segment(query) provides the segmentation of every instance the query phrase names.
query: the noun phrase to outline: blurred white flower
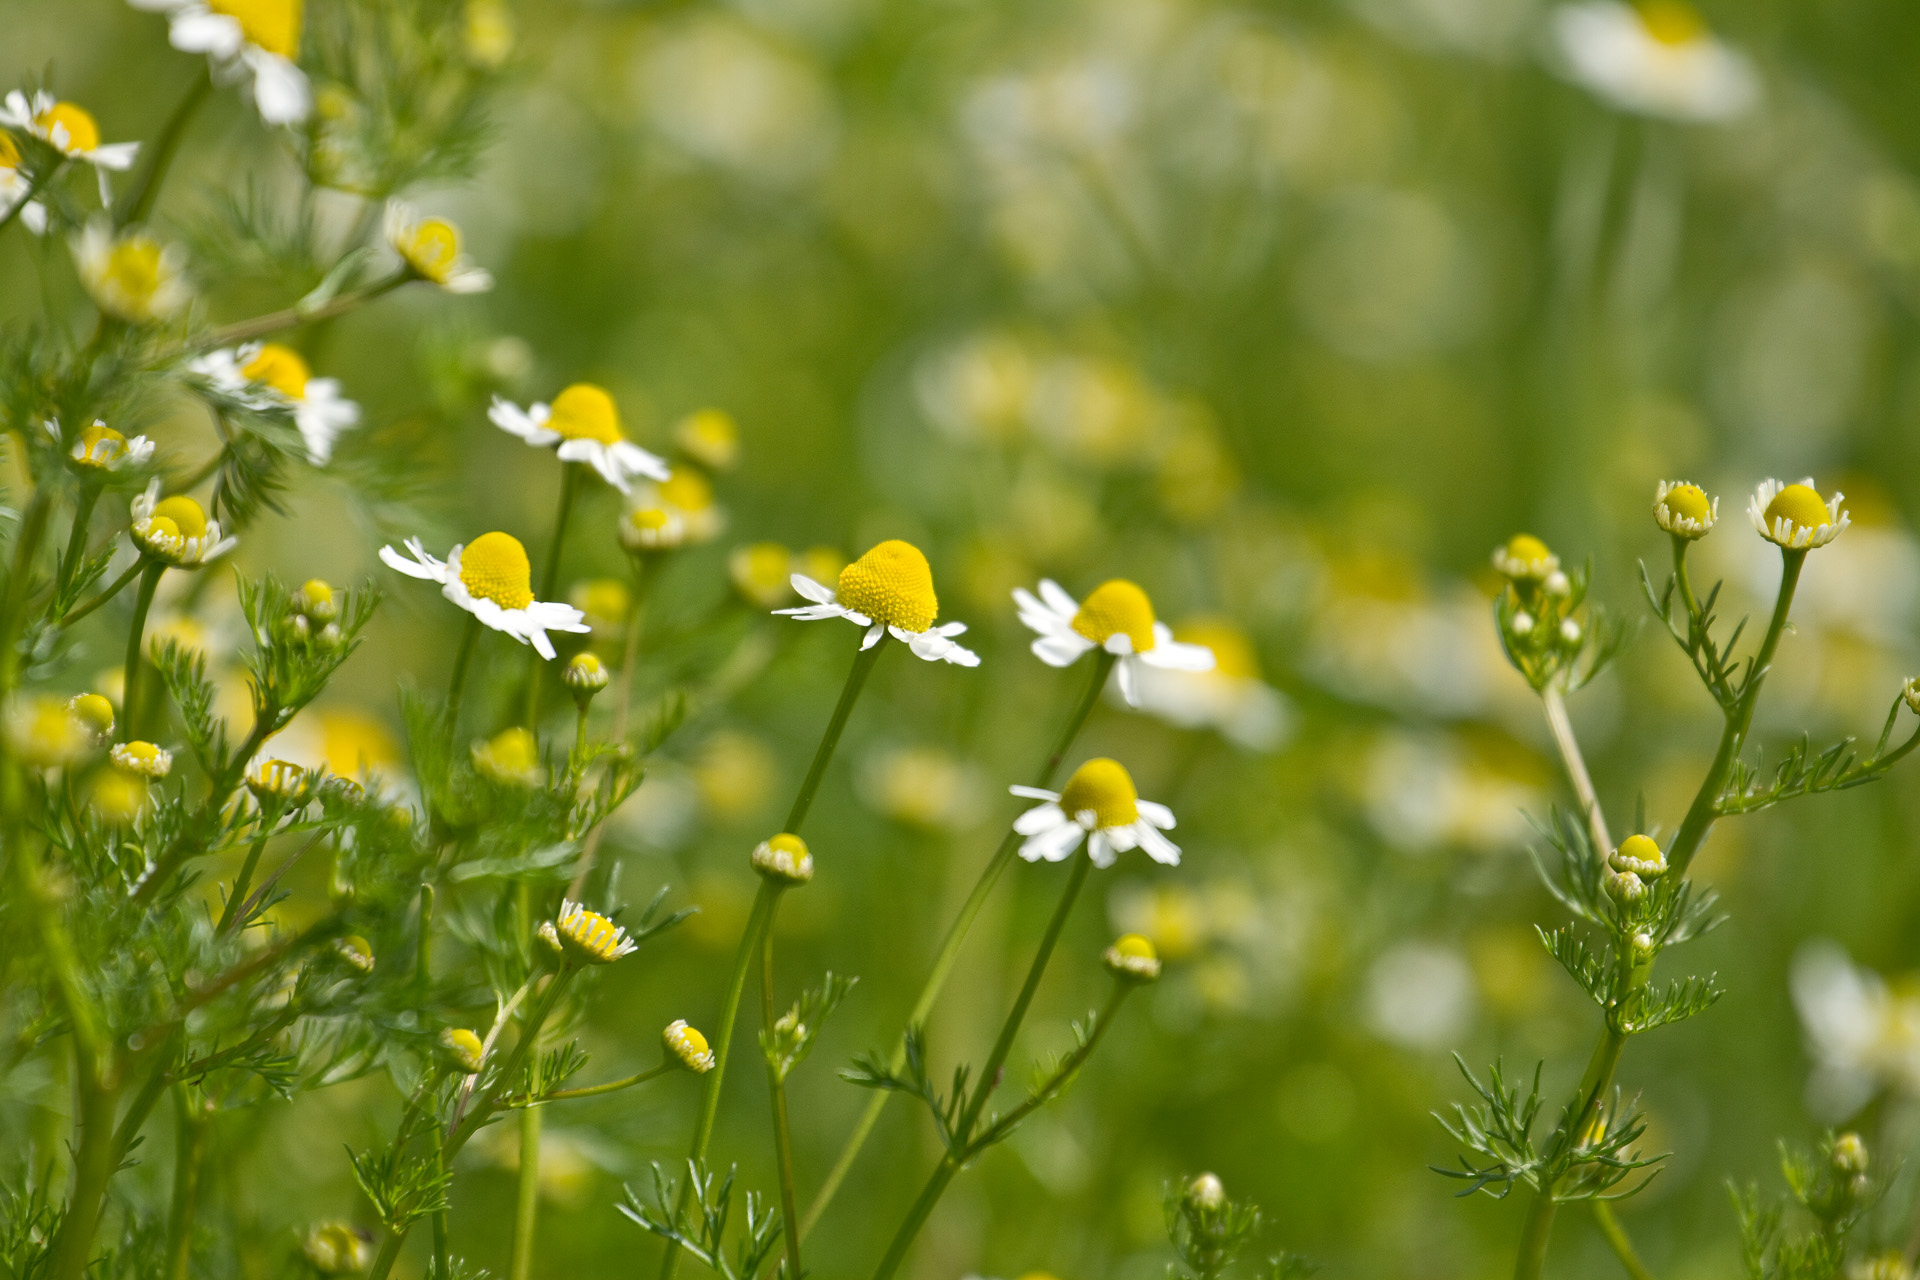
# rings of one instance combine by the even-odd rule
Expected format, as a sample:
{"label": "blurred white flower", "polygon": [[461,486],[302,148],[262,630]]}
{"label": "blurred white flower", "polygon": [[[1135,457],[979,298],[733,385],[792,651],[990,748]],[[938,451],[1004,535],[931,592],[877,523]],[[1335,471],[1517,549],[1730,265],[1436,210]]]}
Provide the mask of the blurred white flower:
{"label": "blurred white flower", "polygon": [[[10,133],[0,130],[0,220],[8,217],[21,202],[27,200],[33,189],[33,181],[22,170],[23,159]],[[26,227],[36,235],[43,234],[46,226],[46,207],[36,200],[27,203],[17,216]]]}
{"label": "blurred white flower", "polygon": [[141,145],[137,142],[103,144],[97,123],[89,112],[73,103],[57,99],[46,91],[36,91],[30,96],[16,89],[8,93],[0,104],[0,125],[11,127],[47,143],[67,158],[83,162],[102,172],[103,204],[108,198],[103,171],[124,171],[132,166]]}
{"label": "blurred white flower", "polygon": [[1115,760],[1097,757],[1082,764],[1058,793],[1028,786],[1011,786],[1011,794],[1044,802],[1017,817],[1013,830],[1027,838],[1018,851],[1025,861],[1063,861],[1085,841],[1094,867],[1112,867],[1119,853],[1141,848],[1162,865],[1178,866],[1181,850],[1161,833],[1176,826],[1174,814],[1164,805],[1140,799],[1129,772]]}
{"label": "blurred white flower", "polygon": [[1012,592],[1021,622],[1039,635],[1031,645],[1032,652],[1053,667],[1065,667],[1097,648],[1116,656],[1115,673],[1122,696],[1130,706],[1139,706],[1137,688],[1142,672],[1150,668],[1188,672],[1209,671],[1214,665],[1214,655],[1203,646],[1175,640],[1171,629],[1155,618],[1150,600],[1140,586],[1123,579],[1112,579],[1095,588],[1081,604],[1050,578],[1040,580],[1038,596],[1020,587]]}
{"label": "blurred white flower", "polygon": [[1281,745],[1291,733],[1293,713],[1286,696],[1263,682],[1251,641],[1237,626],[1220,619],[1191,620],[1173,628],[1175,640],[1209,649],[1216,660],[1209,670],[1143,669],[1137,673],[1138,707],[1181,728],[1212,728],[1237,745],[1256,751],[1272,751]]}
{"label": "blurred white flower", "polygon": [[1406,1048],[1431,1051],[1449,1047],[1467,1031],[1475,1014],[1475,988],[1471,965],[1458,950],[1444,945],[1412,941],[1398,944],[1378,957],[1368,971],[1365,993],[1365,1017],[1372,1030],[1383,1039]]}
{"label": "blurred white flower", "polygon": [[1882,1088],[1920,1094],[1920,987],[1910,978],[1892,985],[1875,972],[1855,966],[1839,943],[1821,939],[1803,944],[1793,960],[1790,988],[1815,1064],[1807,1085],[1808,1107],[1824,1122],[1839,1123],[1854,1114]]}
{"label": "blurred white flower", "polygon": [[224,81],[252,80],[252,94],[263,122],[276,125],[304,122],[312,108],[310,81],[297,64],[302,27],[302,0],[128,0],[136,8],[169,15],[169,43],[182,52],[204,53]]}
{"label": "blurred white flower", "polygon": [[341,395],[338,379],[313,377],[305,360],[295,351],[277,343],[253,343],[234,349],[216,351],[195,360],[191,368],[224,390],[260,406],[290,405],[312,466],[324,466],[330,459],[333,446],[341,433],[359,422],[359,406]]}
{"label": "blurred white flower", "polygon": [[1386,842],[1405,852],[1418,853],[1452,845],[1486,852],[1515,847],[1525,842],[1529,830],[1524,811],[1537,805],[1541,797],[1535,789],[1496,771],[1449,739],[1391,732],[1380,739],[1369,755],[1364,795],[1369,822]]}
{"label": "blurred white flower", "polygon": [[89,223],[73,241],[73,254],[81,282],[98,307],[115,318],[135,324],[155,323],[169,319],[185,308],[192,298],[180,251],[139,230],[114,231],[103,218]]}
{"label": "blurred white flower", "polygon": [[1551,28],[1567,76],[1614,107],[1630,112],[1685,121],[1725,121],[1745,113],[1759,101],[1761,85],[1748,59],[1712,35],[1696,11],[1678,0],[1646,0],[1634,6],[1610,0],[1584,0],[1558,9]]}
{"label": "blurred white flower", "polygon": [[690,154],[750,178],[778,183],[809,177],[818,171],[832,155],[836,131],[836,110],[828,81],[810,59],[724,17],[704,16],[675,25],[650,48],[635,73],[651,120],[662,135]]}

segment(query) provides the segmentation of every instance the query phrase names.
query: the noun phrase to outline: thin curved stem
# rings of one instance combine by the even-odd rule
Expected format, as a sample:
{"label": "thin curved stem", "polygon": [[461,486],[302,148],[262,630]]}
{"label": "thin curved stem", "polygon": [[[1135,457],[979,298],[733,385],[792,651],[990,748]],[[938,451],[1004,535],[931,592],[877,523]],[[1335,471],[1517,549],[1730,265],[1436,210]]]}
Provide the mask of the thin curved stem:
{"label": "thin curved stem", "polygon": [[297,305],[225,326],[210,333],[197,349],[208,349],[239,344],[303,324],[314,323],[346,314],[400,287],[415,278],[405,272],[401,272],[376,284],[311,307]]}
{"label": "thin curved stem", "polygon": [[85,552],[91,515],[101,492],[99,484],[87,483],[82,487],[76,502],[66,549],[57,565],[53,594],[57,601],[66,589],[75,568]]}
{"label": "thin curved stem", "polygon": [[480,624],[478,617],[470,616],[458,650],[451,675],[445,713],[445,722],[450,736],[457,734],[459,718],[470,660],[479,636]]}
{"label": "thin curved stem", "polygon": [[1608,1201],[1597,1199],[1591,1202],[1594,1217],[1601,1234],[1631,1280],[1653,1280],[1652,1274],[1639,1257],[1630,1239]]}
{"label": "thin curved stem", "polygon": [[673,1070],[678,1065],[676,1061],[668,1060],[653,1068],[613,1081],[598,1085],[557,1091],[544,1095],[536,1103],[529,1099],[509,1099],[504,1105],[511,1107],[530,1106],[539,1106],[554,1102],[579,1099],[610,1094],[657,1078]]}
{"label": "thin curved stem", "polygon": [[[539,599],[546,602],[555,599],[564,544],[579,483],[580,464],[562,462],[562,479],[554,526],[542,575]],[[525,724],[531,731],[537,720],[541,690],[541,654],[530,650],[526,681]]]}
{"label": "thin curved stem", "polygon": [[221,917],[216,927],[216,934],[227,934],[243,917],[242,906],[261,857],[272,835],[272,824],[263,815],[260,829],[251,845],[240,870],[235,878]]}
{"label": "thin curved stem", "polygon": [[770,1048],[776,1015],[773,994],[773,919],[780,899],[776,896],[760,941],[762,1024],[762,1035],[768,1038],[764,1044],[781,1206],[787,1277],[802,1277],[805,1273],[802,1265],[800,1223],[797,1212],[794,1185],[793,1158],[784,1075]]}
{"label": "thin curved stem", "polygon": [[842,691],[806,776],[788,814],[782,830],[797,835],[809,811],[853,709],[877,660],[890,641],[889,633],[883,631],[877,641],[857,653]]}
{"label": "thin curved stem", "polygon": [[137,559],[119,578],[87,601],[77,606],[61,618],[60,625],[66,627],[85,617],[114,598],[141,572],[144,562]]}
{"label": "thin curved stem", "polygon": [[1600,803],[1568,715],[1562,687],[1556,682],[1549,682],[1541,694],[1544,712],[1571,784],[1587,821],[1597,857],[1605,857],[1612,851],[1613,845]]}
{"label": "thin curved stem", "polygon": [[164,124],[160,133],[148,148],[147,161],[134,185],[129,189],[113,213],[114,225],[123,226],[142,221],[151,209],[188,125],[212,88],[210,69],[203,63],[190,86]]}

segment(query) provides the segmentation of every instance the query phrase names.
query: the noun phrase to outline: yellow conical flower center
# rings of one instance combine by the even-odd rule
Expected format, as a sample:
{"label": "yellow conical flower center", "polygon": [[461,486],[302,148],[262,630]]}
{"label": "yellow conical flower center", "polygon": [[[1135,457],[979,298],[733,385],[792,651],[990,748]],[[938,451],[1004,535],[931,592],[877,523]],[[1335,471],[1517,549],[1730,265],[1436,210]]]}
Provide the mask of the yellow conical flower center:
{"label": "yellow conical flower center", "polygon": [[1795,483],[1787,486],[1772,498],[1764,512],[1769,525],[1782,517],[1799,528],[1812,529],[1833,523],[1832,516],[1825,502],[1815,490],[1806,485]]}
{"label": "yellow conical flower center", "polygon": [[54,143],[69,154],[92,152],[100,145],[100,133],[96,122],[88,111],[70,102],[59,102],[35,116],[35,122],[50,140],[54,140],[56,129],[64,129],[64,138]]}
{"label": "yellow conical flower center", "polygon": [[608,393],[596,385],[580,383],[567,387],[553,400],[548,426],[566,439],[587,439],[609,444],[623,440],[616,404]]}
{"label": "yellow conical flower center", "polygon": [[1668,510],[1676,516],[1703,524],[1712,517],[1712,507],[1708,496],[1697,485],[1683,484],[1669,490],[1664,500]]}
{"label": "yellow conical flower center", "polygon": [[535,599],[531,590],[530,562],[523,545],[509,534],[496,531],[481,535],[463,549],[459,572],[461,582],[473,596],[490,600],[506,609],[523,609]]}
{"label": "yellow conical flower center", "polygon": [[669,513],[658,507],[635,508],[629,514],[629,521],[636,530],[648,532],[657,532],[667,527],[671,520]]}
{"label": "yellow conical flower center", "polygon": [[412,268],[422,276],[437,283],[446,283],[460,252],[460,233],[453,224],[443,219],[429,218],[421,221],[408,230],[404,239],[397,247]]}
{"label": "yellow conical flower center", "polygon": [[1664,856],[1656,841],[1644,834],[1633,834],[1622,841],[1618,848],[1618,853],[1623,857],[1643,862],[1651,862],[1659,860]]}
{"label": "yellow conical flower center", "polygon": [[1124,957],[1149,960],[1156,959],[1157,954],[1151,942],[1143,935],[1131,933],[1122,936],[1114,944],[1114,950]]}
{"label": "yellow conical flower center", "polygon": [[207,0],[208,6],[213,12],[228,16],[238,21],[247,42],[265,51],[290,60],[297,57],[302,25],[302,0]]}
{"label": "yellow conical flower center", "polygon": [[1130,825],[1139,819],[1137,791],[1128,771],[1116,761],[1106,758],[1094,758],[1083,763],[1066,784],[1061,793],[1060,806],[1068,815],[1076,816],[1089,811],[1095,815],[1095,825],[1101,828],[1116,828]]}
{"label": "yellow conical flower center", "polygon": [[249,380],[269,386],[293,400],[302,400],[311,375],[309,367],[301,356],[284,345],[270,343],[264,345],[242,370],[242,374]]}
{"label": "yellow conical flower center", "polygon": [[122,434],[98,422],[82,431],[72,455],[79,463],[99,467],[110,466],[124,454],[127,442]]}
{"label": "yellow conical flower center", "polygon": [[1523,533],[1515,535],[1510,539],[1506,547],[1506,554],[1513,559],[1529,565],[1547,561],[1552,554],[1546,544],[1535,536]]}
{"label": "yellow conical flower center", "polygon": [[189,538],[199,538],[207,533],[207,521],[203,510],[194,498],[184,495],[176,495],[157,502],[152,514],[155,521],[168,521],[176,533]]}
{"label": "yellow conical flower center", "polygon": [[602,578],[591,580],[574,590],[572,602],[591,618],[618,621],[626,619],[632,596],[626,585],[617,579]]}
{"label": "yellow conical flower center", "polygon": [[111,248],[103,275],[105,284],[135,303],[144,303],[157,293],[160,285],[162,250],[158,242],[146,236],[134,235],[119,239]]}
{"label": "yellow conical flower center", "polygon": [[1154,647],[1154,613],[1150,600],[1140,587],[1128,580],[1116,579],[1102,584],[1089,594],[1072,621],[1072,627],[1075,632],[1096,644],[1103,645],[1115,634],[1126,635],[1135,652],[1146,652]]}
{"label": "yellow conical flower center", "polygon": [[99,734],[111,733],[115,723],[114,709],[110,701],[98,693],[84,693],[74,697],[68,704],[69,710],[76,719],[90,730]]}
{"label": "yellow conical flower center", "polygon": [[10,134],[0,130],[0,168],[11,169],[18,169],[21,164],[21,157],[19,151]]}
{"label": "yellow conical flower center", "polygon": [[115,753],[115,762],[142,772],[152,770],[159,761],[161,750],[157,745],[149,741],[135,740],[121,745]]}
{"label": "yellow conical flower center", "polygon": [[676,467],[666,480],[659,483],[658,492],[662,500],[684,512],[697,513],[707,510],[713,503],[713,491],[706,478],[688,467]]}
{"label": "yellow conical flower center", "polygon": [[921,551],[904,541],[890,540],[880,543],[842,570],[837,583],[837,602],[880,623],[898,627],[911,632],[925,632],[932,627],[937,616],[938,604],[928,563]]}
{"label": "yellow conical flower center", "polygon": [[1637,6],[1644,29],[1658,43],[1672,47],[1684,46],[1703,37],[1707,30],[1704,21],[1692,7],[1677,0],[1646,0]]}
{"label": "yellow conical flower center", "polygon": [[1236,679],[1258,679],[1261,674],[1260,664],[1250,638],[1236,626],[1224,620],[1199,619],[1174,627],[1175,638],[1181,642],[1199,645],[1212,651],[1215,659],[1213,670],[1220,675]]}

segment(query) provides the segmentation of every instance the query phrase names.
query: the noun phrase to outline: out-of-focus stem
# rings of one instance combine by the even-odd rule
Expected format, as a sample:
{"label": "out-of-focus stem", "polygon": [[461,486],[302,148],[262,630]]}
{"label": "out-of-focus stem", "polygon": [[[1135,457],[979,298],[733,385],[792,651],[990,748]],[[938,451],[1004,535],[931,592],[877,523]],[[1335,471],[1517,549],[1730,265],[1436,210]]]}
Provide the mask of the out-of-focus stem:
{"label": "out-of-focus stem", "polygon": [[[793,1163],[784,1076],[769,1047],[765,1055],[780,1193],[786,1260],[786,1276],[803,1277],[800,1227],[795,1198]],[[762,1031],[770,1047],[774,1033],[775,1009],[773,994],[772,926],[779,900],[778,895],[769,909],[767,925],[762,931],[760,947],[761,971]]]}
{"label": "out-of-focus stem", "polygon": [[450,735],[457,734],[459,717],[470,660],[479,635],[480,625],[478,617],[469,617],[456,657],[451,676],[445,714],[446,724]]}
{"label": "out-of-focus stem", "polygon": [[121,226],[142,221],[151,209],[188,125],[212,87],[210,70],[203,64],[185,93],[164,124],[160,133],[148,148],[146,162],[136,181],[113,212],[114,224]]}
{"label": "out-of-focus stem", "polygon": [[145,626],[159,581],[168,566],[157,560],[148,560],[143,571],[137,593],[134,614],[130,627],[125,659],[122,700],[122,741],[130,740],[137,736],[141,712],[141,679],[145,666],[143,643]]}
{"label": "out-of-focus stem", "polygon": [[1562,758],[1565,769],[1588,824],[1596,855],[1604,859],[1612,850],[1613,846],[1600,803],[1568,716],[1562,687],[1557,681],[1548,683],[1541,695],[1546,718]]}
{"label": "out-of-focus stem", "polygon": [[[560,494],[556,510],[555,522],[542,574],[539,600],[548,601],[555,599],[564,544],[579,483],[580,464],[563,462]],[[524,724],[532,731],[537,719],[541,692],[541,654],[529,650]]]}
{"label": "out-of-focus stem", "polygon": [[167,1280],[188,1280],[190,1273],[192,1226],[196,1210],[201,1168],[208,1131],[208,1117],[196,1113],[196,1107],[186,1085],[175,1085],[176,1141],[174,1177],[168,1222],[166,1272]]}
{"label": "out-of-focus stem", "polygon": [[520,1163],[518,1173],[516,1211],[508,1280],[529,1280],[538,1210],[539,1153],[543,1111],[540,1106],[529,1106],[521,1110],[519,1120]]}
{"label": "out-of-focus stem", "polygon": [[1631,1280],[1653,1280],[1652,1274],[1640,1259],[1610,1203],[1604,1200],[1593,1200],[1592,1207],[1595,1220],[1602,1235]]}
{"label": "out-of-focus stem", "polygon": [[414,277],[403,271],[363,290],[339,296],[325,303],[307,308],[295,306],[235,323],[211,332],[203,343],[195,344],[200,350],[235,345],[303,324],[317,322],[346,314],[402,286]]}

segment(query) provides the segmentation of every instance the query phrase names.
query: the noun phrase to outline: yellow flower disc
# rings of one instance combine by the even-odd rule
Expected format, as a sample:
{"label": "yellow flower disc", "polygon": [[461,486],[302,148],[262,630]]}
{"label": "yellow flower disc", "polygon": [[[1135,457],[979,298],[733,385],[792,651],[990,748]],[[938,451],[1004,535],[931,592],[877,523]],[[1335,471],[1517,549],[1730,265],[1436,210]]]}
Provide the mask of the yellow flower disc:
{"label": "yellow flower disc", "polygon": [[1712,502],[1700,487],[1690,484],[1681,484],[1669,490],[1664,500],[1668,510],[1676,516],[1699,523],[1706,523],[1713,518]]}
{"label": "yellow flower disc", "polygon": [[462,551],[459,574],[461,582],[473,596],[489,600],[507,609],[522,609],[533,602],[529,559],[523,545],[509,534],[496,531],[484,534],[470,542]]}
{"label": "yellow flower disc", "polygon": [[440,218],[427,218],[414,225],[397,247],[410,266],[421,276],[436,283],[445,284],[451,275],[461,247],[459,230],[451,223]]}
{"label": "yellow flower disc", "polygon": [[1833,518],[1825,502],[1815,490],[1806,485],[1797,483],[1785,486],[1768,504],[1764,514],[1769,524],[1783,518],[1796,527],[1812,530],[1833,523]]}
{"label": "yellow flower disc", "polygon": [[1205,647],[1214,653],[1215,661],[1213,671],[1219,675],[1235,679],[1258,679],[1261,675],[1260,664],[1252,642],[1246,633],[1230,621],[1216,618],[1200,618],[1173,627],[1175,640]]}
{"label": "yellow flower disc", "polygon": [[556,922],[559,936],[570,953],[593,963],[611,963],[622,957],[623,931],[604,915],[584,908],[578,908]]}
{"label": "yellow flower disc", "polygon": [[267,52],[291,60],[297,58],[302,25],[302,0],[208,0],[208,6],[213,12],[234,18],[239,24],[247,42]]}
{"label": "yellow flower disc", "polygon": [[11,169],[18,169],[21,164],[21,157],[19,151],[10,134],[0,130],[0,168]]}
{"label": "yellow flower disc", "polygon": [[881,542],[841,571],[837,586],[838,603],[879,622],[913,632],[925,632],[933,626],[939,606],[926,556],[910,544],[897,539]]}
{"label": "yellow flower disc", "polygon": [[56,128],[63,127],[66,135],[64,143],[55,143],[69,154],[92,152],[100,146],[100,133],[96,122],[90,113],[75,104],[62,101],[36,116],[35,123],[51,137]]}
{"label": "yellow flower disc", "polygon": [[242,374],[251,381],[267,385],[293,400],[302,400],[311,375],[309,367],[301,356],[284,345],[271,343],[264,345],[248,364],[243,367]]}
{"label": "yellow flower disc", "polygon": [[659,482],[657,492],[663,501],[685,513],[704,512],[713,505],[713,494],[711,486],[704,476],[689,467],[675,467],[666,481]]}
{"label": "yellow flower disc", "polygon": [[1506,545],[1506,555],[1516,561],[1529,565],[1542,563],[1552,558],[1552,553],[1543,541],[1531,534],[1515,534]]}
{"label": "yellow flower disc", "polygon": [[1123,579],[1115,579],[1102,584],[1089,594],[1072,621],[1072,627],[1075,632],[1096,644],[1103,645],[1114,634],[1126,635],[1135,652],[1145,652],[1154,648],[1154,612],[1148,596],[1138,585]]}
{"label": "yellow flower disc", "polygon": [[611,396],[603,389],[593,384],[579,383],[565,388],[553,401],[547,426],[566,439],[587,439],[609,444],[623,440],[617,408]]}
{"label": "yellow flower disc", "polygon": [[195,499],[185,495],[176,495],[159,501],[153,509],[152,517],[155,522],[168,521],[176,533],[187,538],[197,538],[205,536],[207,529],[207,520],[204,512]]}
{"label": "yellow flower disc", "polygon": [[1671,47],[1684,46],[1702,38],[1708,29],[1701,17],[1692,7],[1677,0],[1645,0],[1637,6],[1644,29],[1658,43]]}
{"label": "yellow flower disc", "polygon": [[1114,944],[1114,950],[1124,957],[1148,960],[1157,959],[1157,953],[1151,942],[1145,936],[1135,933],[1129,933],[1119,938]]}
{"label": "yellow flower disc", "polygon": [[127,443],[126,438],[120,432],[96,422],[82,431],[71,452],[73,459],[82,465],[103,468],[111,466],[125,453]]}
{"label": "yellow flower disc", "polygon": [[115,713],[112,703],[102,695],[95,693],[83,693],[72,698],[67,705],[74,718],[95,735],[103,736],[112,734],[115,724]]}
{"label": "yellow flower disc", "polygon": [[122,237],[113,244],[103,271],[103,285],[137,308],[147,307],[160,289],[162,249],[158,242],[149,237],[137,234]]}
{"label": "yellow flower disc", "polygon": [[1077,816],[1085,812],[1093,812],[1098,828],[1113,828],[1131,825],[1139,819],[1137,789],[1128,771],[1116,761],[1108,758],[1095,758],[1082,763],[1063,788],[1059,805],[1068,815]]}

